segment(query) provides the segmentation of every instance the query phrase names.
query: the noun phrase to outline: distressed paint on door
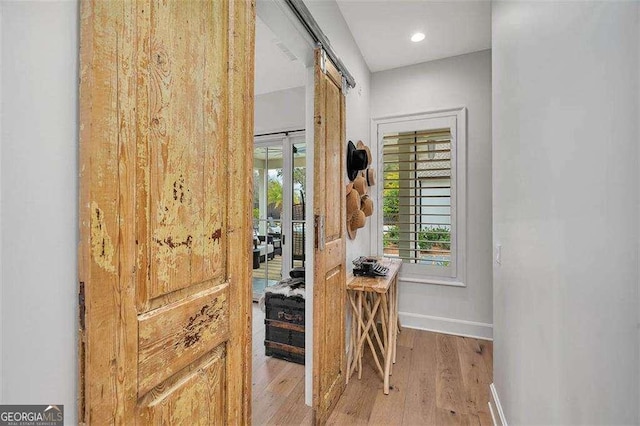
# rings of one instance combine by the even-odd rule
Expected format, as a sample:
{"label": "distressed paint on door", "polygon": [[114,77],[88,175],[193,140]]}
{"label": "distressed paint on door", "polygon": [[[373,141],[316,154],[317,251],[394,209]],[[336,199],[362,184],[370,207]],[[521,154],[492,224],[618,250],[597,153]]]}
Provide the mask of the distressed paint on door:
{"label": "distressed paint on door", "polygon": [[253,118],[253,64],[255,6],[252,1],[210,1],[148,0],[112,1],[90,0],[81,3],[80,92],[80,279],[81,285],[79,419],[84,423],[250,424],[251,295],[250,274]]}
{"label": "distressed paint on door", "polygon": [[313,400],[315,424],[324,424],[344,389],[345,385],[345,313],[346,291],[346,233],[345,178],[346,172],[345,159],[346,155],[345,132],[345,98],[341,88],[341,76],[327,58],[324,73],[321,66],[322,55],[319,49],[315,51],[314,148],[314,216],[319,217],[324,216],[324,249],[318,242],[320,232],[316,232],[316,242],[314,266],[314,317]]}

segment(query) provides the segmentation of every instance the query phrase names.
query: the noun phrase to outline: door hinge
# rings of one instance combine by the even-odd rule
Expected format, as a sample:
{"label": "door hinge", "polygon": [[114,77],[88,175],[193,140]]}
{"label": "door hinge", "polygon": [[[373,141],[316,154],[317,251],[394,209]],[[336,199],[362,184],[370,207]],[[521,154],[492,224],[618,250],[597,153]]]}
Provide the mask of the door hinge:
{"label": "door hinge", "polygon": [[315,244],[315,248],[319,251],[323,251],[325,247],[325,215],[314,215]]}
{"label": "door hinge", "polygon": [[86,315],[85,300],[85,283],[81,281],[79,284],[78,303],[79,323],[81,332],[85,330],[85,319]]}

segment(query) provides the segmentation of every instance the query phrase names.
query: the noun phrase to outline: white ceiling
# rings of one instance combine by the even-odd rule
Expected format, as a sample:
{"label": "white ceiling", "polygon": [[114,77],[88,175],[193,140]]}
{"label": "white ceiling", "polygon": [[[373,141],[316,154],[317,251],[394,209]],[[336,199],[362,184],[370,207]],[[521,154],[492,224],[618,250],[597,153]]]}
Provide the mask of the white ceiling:
{"label": "white ceiling", "polygon": [[[491,5],[489,1],[439,1],[417,0],[410,1],[396,0],[377,1],[365,0],[337,0],[338,5],[371,71],[373,72],[489,49],[491,45]],[[424,41],[417,43],[410,42],[411,35],[419,31],[427,35]]]}
{"label": "white ceiling", "polygon": [[306,74],[304,64],[291,53],[288,54],[283,51],[286,47],[266,25],[260,18],[256,18],[255,72],[255,94],[258,95],[291,88],[304,86],[306,81]]}

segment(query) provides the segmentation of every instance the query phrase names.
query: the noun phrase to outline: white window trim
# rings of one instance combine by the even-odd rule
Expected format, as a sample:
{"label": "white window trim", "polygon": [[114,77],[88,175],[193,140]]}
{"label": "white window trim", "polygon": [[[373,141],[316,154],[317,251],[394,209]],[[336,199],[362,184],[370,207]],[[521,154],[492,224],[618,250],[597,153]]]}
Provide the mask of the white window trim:
{"label": "white window trim", "polygon": [[375,194],[376,194],[376,207],[372,220],[377,226],[371,226],[372,252],[382,257],[383,249],[382,237],[383,221],[382,206],[383,172],[382,146],[379,135],[379,126],[392,123],[397,123],[436,118],[454,118],[456,123],[456,141],[455,146],[456,168],[455,196],[456,214],[456,273],[455,277],[432,276],[423,274],[407,273],[401,269],[399,277],[400,281],[424,284],[466,287],[467,217],[466,211],[467,197],[466,191],[467,187],[467,111],[465,107],[437,110],[426,112],[379,117],[371,119],[371,140],[374,147],[374,162],[377,166],[376,174],[377,178]]}

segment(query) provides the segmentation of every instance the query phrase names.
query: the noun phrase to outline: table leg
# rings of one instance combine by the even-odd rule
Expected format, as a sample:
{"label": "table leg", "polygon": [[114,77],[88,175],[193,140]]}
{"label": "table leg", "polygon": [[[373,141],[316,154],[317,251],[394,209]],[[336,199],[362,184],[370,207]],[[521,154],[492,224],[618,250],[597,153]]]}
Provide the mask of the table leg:
{"label": "table leg", "polygon": [[[385,346],[381,340],[379,334],[377,330],[377,312],[371,310],[369,303],[365,304],[367,312],[368,317],[372,320],[372,324],[369,328],[373,330],[373,334],[376,339],[384,363]],[[377,303],[374,302],[374,306],[378,306],[378,312],[382,311],[381,310],[380,305],[381,297],[375,293],[371,296]],[[371,349],[373,353],[374,359],[379,368],[381,375],[383,374],[383,370],[379,363],[377,353],[372,345]]]}
{"label": "table leg", "polygon": [[350,303],[351,318],[350,331],[351,329],[350,335],[348,355],[347,359],[346,378],[346,383],[348,385],[351,374],[351,366],[355,359],[355,337],[356,329],[355,331],[356,319],[356,313],[353,308],[355,304],[353,301],[353,292],[347,292]]}
{"label": "table leg", "polygon": [[[361,341],[358,345],[364,347],[364,340],[366,339],[371,351],[380,375],[384,377],[384,373],[382,365],[380,363],[378,355],[370,335],[372,326],[374,323],[375,317],[380,305],[381,298],[379,297],[372,296],[375,300],[372,308],[370,308],[367,301],[365,301],[365,306],[370,314],[369,315],[366,324],[363,328],[363,336],[360,337]],[[359,355],[362,357],[362,350]],[[374,295],[378,295],[375,292]]]}
{"label": "table leg", "polygon": [[383,341],[386,345],[388,332],[387,329],[387,325],[388,307],[386,301],[386,299],[383,299],[381,306],[380,313],[380,317],[381,325],[383,336]]}
{"label": "table leg", "polygon": [[395,301],[395,295],[393,291],[393,284],[389,288],[389,318],[388,323],[390,328],[389,331],[389,343],[391,346],[391,361],[389,369],[389,375],[391,376],[393,373],[393,369],[395,361],[395,344],[397,333],[395,326],[395,315],[394,311]]}
{"label": "table leg", "polygon": [[353,353],[352,363],[351,364],[348,371],[348,377],[358,368],[363,346],[359,344],[363,323],[361,316],[360,304],[361,294],[356,292],[350,299],[349,298],[353,314],[352,320],[354,324]]}
{"label": "table leg", "polygon": [[397,281],[397,277],[393,282],[392,289],[394,302],[392,307],[393,311],[393,323],[394,329],[392,339],[393,337],[393,364],[397,363],[396,362],[397,336],[399,332],[399,328],[398,305],[398,296]]}
{"label": "table leg", "polygon": [[363,342],[361,342],[361,336],[362,330],[360,325],[362,324],[362,306],[363,302],[362,299],[363,295],[362,292],[359,292],[358,299],[358,319],[359,323],[358,328],[358,343],[357,345],[358,349],[357,353],[358,361],[357,367],[358,371],[358,379],[361,379],[362,375],[362,356]]}
{"label": "table leg", "polygon": [[397,325],[398,333],[401,333],[402,332],[402,328],[401,323],[399,319],[399,317],[398,315],[397,321]]}
{"label": "table leg", "polygon": [[[388,339],[386,347],[385,364],[384,380],[384,384],[383,391],[385,395],[389,395],[389,379],[391,367],[392,355],[392,348],[393,342],[392,338],[393,334],[393,326],[392,322],[393,316],[391,313],[388,316]],[[393,300],[388,300],[387,302],[391,307]],[[384,299],[388,299],[386,294],[382,296]],[[388,295],[391,296],[391,294]]]}

